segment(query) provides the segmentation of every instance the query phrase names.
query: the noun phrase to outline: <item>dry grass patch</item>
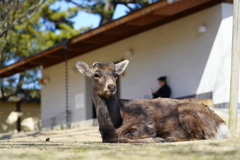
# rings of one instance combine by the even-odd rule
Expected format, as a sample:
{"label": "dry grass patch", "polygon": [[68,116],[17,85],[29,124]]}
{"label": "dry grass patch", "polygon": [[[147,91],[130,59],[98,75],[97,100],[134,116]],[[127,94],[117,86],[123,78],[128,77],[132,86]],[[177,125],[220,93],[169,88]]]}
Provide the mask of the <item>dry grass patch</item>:
{"label": "dry grass patch", "polygon": [[240,159],[240,142],[239,133],[235,133],[230,135],[228,139],[222,140],[191,141],[191,142],[164,143],[152,144],[105,144],[98,142],[34,142],[20,141],[16,142],[8,141],[1,141],[0,148],[0,159],[7,160],[13,159],[30,160],[44,160],[67,159],[100,160],[119,160],[123,159],[140,160],[157,160],[161,159],[166,160],[178,160],[182,159],[189,160],[187,159],[202,160],[204,159],[209,160],[219,160]]}

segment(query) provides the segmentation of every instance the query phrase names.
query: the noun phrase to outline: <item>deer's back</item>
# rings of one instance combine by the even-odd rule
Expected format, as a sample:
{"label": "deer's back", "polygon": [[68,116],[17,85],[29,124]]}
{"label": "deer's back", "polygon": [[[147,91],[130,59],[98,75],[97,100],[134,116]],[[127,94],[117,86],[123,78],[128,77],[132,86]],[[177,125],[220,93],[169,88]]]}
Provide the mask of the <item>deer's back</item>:
{"label": "deer's back", "polygon": [[[147,100],[136,100],[122,101],[123,106],[122,110],[121,115],[123,119],[123,123],[121,127],[117,131],[123,136],[134,139],[135,137],[139,138],[143,138],[149,136],[153,137],[157,136],[162,138],[166,138],[171,136],[178,137],[191,137],[186,129],[193,130],[193,131],[204,129],[204,135],[199,139],[204,139],[211,138],[215,137],[219,126],[222,123],[224,123],[224,121],[210,109],[206,106],[201,104],[189,102],[185,100],[179,100],[164,98],[157,98],[159,99]],[[192,124],[197,126],[191,126]],[[199,125],[199,128],[195,128]]]}
{"label": "deer's back", "polygon": [[177,108],[178,104],[180,104],[186,102],[186,101],[181,100],[177,100],[165,98],[157,98],[159,99],[145,100],[136,100],[122,101],[123,107],[121,112],[122,120],[123,118],[123,123],[122,125],[117,131],[122,137],[127,136],[127,138],[142,138],[149,137],[162,136],[162,133],[165,133],[166,128],[170,128],[166,126],[174,126],[178,123]]}

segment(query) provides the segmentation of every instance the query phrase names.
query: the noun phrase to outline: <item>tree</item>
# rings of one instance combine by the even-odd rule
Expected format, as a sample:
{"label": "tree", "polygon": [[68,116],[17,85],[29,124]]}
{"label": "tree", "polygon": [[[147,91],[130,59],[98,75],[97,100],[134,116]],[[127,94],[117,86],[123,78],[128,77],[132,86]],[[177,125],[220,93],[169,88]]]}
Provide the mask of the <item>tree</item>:
{"label": "tree", "polygon": [[[73,22],[69,19],[77,15],[77,8],[69,8],[63,12],[59,9],[51,9],[51,5],[57,0],[53,0],[51,1],[46,1],[39,6],[34,12],[34,15],[29,15],[32,16],[27,19],[23,17],[19,19],[25,20],[11,26],[10,24],[6,29],[3,27],[6,31],[0,39],[0,67],[6,66],[32,54],[47,48],[53,45],[62,41],[62,38],[70,38],[86,30],[90,29],[90,27],[85,28],[81,28],[76,30],[73,27]],[[34,68],[36,69],[26,71],[21,73],[4,79],[4,82],[0,82],[2,95],[13,95],[22,91],[22,88],[29,88],[26,86],[31,86],[31,88],[39,88],[38,80],[40,77],[39,71],[40,67]],[[15,1],[18,5],[26,9],[31,6],[28,1]],[[13,12],[9,11],[7,17],[20,17],[17,13],[22,14],[17,11]],[[6,5],[5,3],[0,3],[0,7],[2,7]]]}
{"label": "tree", "polygon": [[[86,12],[100,15],[101,18],[99,26],[107,23],[111,21],[116,7],[118,4],[122,4],[126,6],[130,11],[129,13],[139,9],[157,1],[159,0],[107,0],[109,1],[103,0],[64,0],[75,5],[81,9],[82,10],[86,11]],[[130,6],[130,4],[133,4],[133,7]]]}
{"label": "tree", "polygon": [[37,10],[42,4],[45,0],[27,0],[23,1],[13,0],[1,0],[0,5],[1,9],[0,16],[0,38],[6,34],[7,34],[8,30],[10,30],[16,25],[22,24],[32,17],[37,11]]}

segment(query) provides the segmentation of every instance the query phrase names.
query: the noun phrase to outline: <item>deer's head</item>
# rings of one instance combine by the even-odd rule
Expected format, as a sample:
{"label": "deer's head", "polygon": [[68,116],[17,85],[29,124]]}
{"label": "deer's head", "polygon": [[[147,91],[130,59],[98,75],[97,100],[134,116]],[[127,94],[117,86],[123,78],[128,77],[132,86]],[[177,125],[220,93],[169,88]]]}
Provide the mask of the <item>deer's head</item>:
{"label": "deer's head", "polygon": [[76,66],[81,73],[91,78],[92,80],[92,91],[96,94],[101,97],[108,98],[113,95],[114,95],[117,89],[116,82],[118,76],[123,73],[127,66],[129,62],[130,61],[127,60],[123,61],[114,65],[112,62],[104,64],[103,63],[95,62],[92,67],[89,67],[89,65],[85,63],[80,61],[76,63]]}

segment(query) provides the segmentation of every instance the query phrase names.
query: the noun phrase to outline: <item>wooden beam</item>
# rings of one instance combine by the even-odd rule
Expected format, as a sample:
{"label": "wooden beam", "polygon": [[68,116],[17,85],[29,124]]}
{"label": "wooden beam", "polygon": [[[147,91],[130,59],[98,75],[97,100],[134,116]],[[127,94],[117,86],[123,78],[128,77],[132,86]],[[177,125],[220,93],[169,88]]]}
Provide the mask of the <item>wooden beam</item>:
{"label": "wooden beam", "polygon": [[90,43],[95,44],[105,42],[103,41],[113,40],[117,39],[117,36],[115,35],[111,35],[102,33],[97,35],[96,35],[88,38],[82,41],[86,43]]}
{"label": "wooden beam", "polygon": [[27,64],[38,65],[43,65],[45,63],[43,62],[32,61]]}
{"label": "wooden beam", "polygon": [[77,48],[68,48],[67,51],[76,52],[74,51],[79,51],[81,49]]}
{"label": "wooden beam", "polygon": [[170,5],[165,6],[158,10],[154,12],[154,14],[164,16],[169,16],[183,11],[196,6],[212,1],[213,0],[181,0],[179,1],[178,1]]}
{"label": "wooden beam", "polygon": [[223,0],[223,2],[229,3],[233,3],[233,0]]}
{"label": "wooden beam", "polygon": [[141,26],[147,25],[160,20],[166,17],[167,16],[162,16],[155,14],[156,15],[152,14],[148,14],[148,15],[138,18],[127,23],[128,25],[132,25]]}
{"label": "wooden beam", "polygon": [[34,56],[28,58],[24,60],[19,61],[11,65],[0,69],[0,74],[1,74],[8,71],[23,65],[24,64],[28,63],[39,58],[45,57],[44,56],[49,54],[62,48],[63,48],[63,45],[59,45],[61,46],[54,47]]}
{"label": "wooden beam", "polygon": [[4,78],[2,77],[7,77],[15,74],[19,72],[6,72],[2,74],[1,75],[0,77]]}
{"label": "wooden beam", "polygon": [[17,67],[16,70],[24,70],[22,71],[27,70],[30,68],[26,67]]}
{"label": "wooden beam", "polygon": [[238,107],[238,103],[239,83],[239,71],[240,51],[240,5],[239,0],[234,0],[233,7],[233,19],[232,44],[232,48],[231,67],[231,72],[230,91],[230,98],[229,111],[228,128],[233,131],[237,129],[237,125]]}
{"label": "wooden beam", "polygon": [[51,59],[64,59],[64,57],[63,56],[51,55],[47,55],[44,57]]}
{"label": "wooden beam", "polygon": [[104,32],[105,34],[114,35],[121,36],[121,35],[135,30],[139,28],[140,27],[142,26],[135,26],[137,25],[133,26],[135,25],[122,24],[122,25],[115,27]]}

